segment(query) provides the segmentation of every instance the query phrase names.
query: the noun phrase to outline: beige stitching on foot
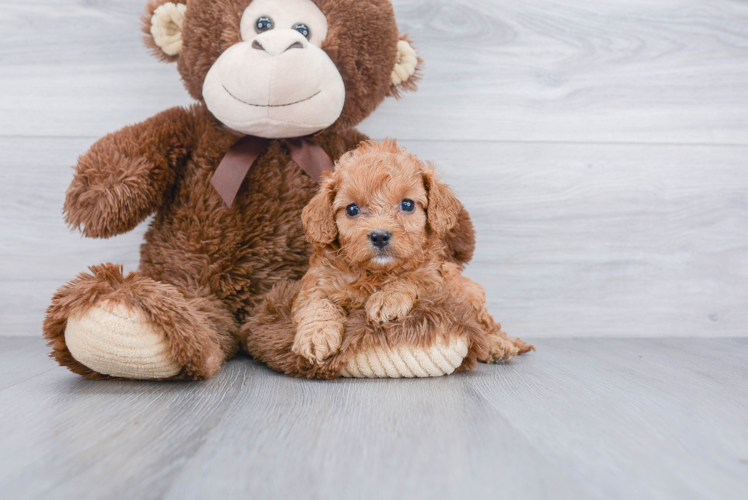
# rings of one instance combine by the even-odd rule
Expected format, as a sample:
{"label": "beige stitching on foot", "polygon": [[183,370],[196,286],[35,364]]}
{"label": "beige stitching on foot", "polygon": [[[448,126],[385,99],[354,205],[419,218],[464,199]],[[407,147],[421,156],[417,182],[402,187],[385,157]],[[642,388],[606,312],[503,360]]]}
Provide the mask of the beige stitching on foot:
{"label": "beige stitching on foot", "polygon": [[99,373],[112,376],[139,379],[158,379],[172,377],[180,372],[182,366],[173,359],[165,332],[158,326],[149,321],[141,311],[132,310],[121,304],[111,304],[104,303],[90,309],[80,317],[72,317],[68,319],[65,335],[66,344],[72,355],[78,362]]}
{"label": "beige stitching on foot", "polygon": [[415,377],[428,377],[429,373],[422,367],[418,361],[417,357],[414,355],[419,352],[414,349],[410,349],[406,346],[402,346],[398,348],[398,352],[401,357],[405,363],[411,371]]}
{"label": "beige stitching on foot", "polygon": [[437,349],[433,349],[429,351],[429,357],[431,362],[438,367],[441,371],[447,371],[453,367],[437,347]]}
{"label": "beige stitching on foot", "polygon": [[359,353],[350,359],[341,371],[341,376],[359,378],[392,378],[433,377],[451,374],[460,366],[468,351],[467,342],[461,337],[453,336],[447,345],[439,342],[427,349],[418,349],[407,346],[399,346],[395,349],[378,346],[374,346]]}
{"label": "beige stitching on foot", "polygon": [[385,376],[390,378],[398,376],[398,372],[396,367],[393,362],[384,350],[381,347],[377,346],[374,349],[374,353],[376,354],[378,359],[384,370]]}

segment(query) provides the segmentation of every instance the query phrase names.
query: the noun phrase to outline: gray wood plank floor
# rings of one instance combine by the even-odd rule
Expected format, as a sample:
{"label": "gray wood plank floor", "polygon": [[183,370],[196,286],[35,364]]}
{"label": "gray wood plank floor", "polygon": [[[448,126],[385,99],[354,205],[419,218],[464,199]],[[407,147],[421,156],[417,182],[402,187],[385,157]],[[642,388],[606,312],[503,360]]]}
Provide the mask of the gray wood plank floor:
{"label": "gray wood plank floor", "polygon": [[745,499],[748,489],[748,339],[545,339],[537,342],[538,351],[507,365],[481,365],[476,371],[438,379],[384,381],[376,380],[303,381],[281,376],[245,357],[235,359],[214,379],[200,383],[101,382],[84,380],[53,364],[39,339],[0,337],[0,498],[37,498],[383,498],[524,498],[696,498]]}

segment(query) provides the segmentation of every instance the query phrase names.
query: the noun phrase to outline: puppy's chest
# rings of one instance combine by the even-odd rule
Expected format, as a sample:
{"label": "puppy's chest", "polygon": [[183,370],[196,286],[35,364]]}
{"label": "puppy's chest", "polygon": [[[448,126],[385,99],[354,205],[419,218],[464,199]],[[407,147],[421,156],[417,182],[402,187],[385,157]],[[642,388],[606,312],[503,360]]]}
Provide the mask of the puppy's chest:
{"label": "puppy's chest", "polygon": [[407,273],[399,276],[394,276],[390,275],[383,279],[375,279],[348,274],[340,276],[335,290],[330,297],[333,302],[350,311],[364,308],[369,298],[374,294],[378,292],[390,292],[399,288],[399,286],[404,284],[415,285],[423,292],[427,292],[431,287],[430,285],[435,284],[441,277],[434,277],[433,283],[424,283],[419,280],[413,280],[414,277]]}
{"label": "puppy's chest", "polygon": [[359,309],[363,308],[371,295],[383,289],[387,286],[391,286],[396,280],[391,279],[387,280],[375,280],[364,278],[351,274],[343,274],[340,278],[336,288],[331,297],[335,303],[350,310]]}

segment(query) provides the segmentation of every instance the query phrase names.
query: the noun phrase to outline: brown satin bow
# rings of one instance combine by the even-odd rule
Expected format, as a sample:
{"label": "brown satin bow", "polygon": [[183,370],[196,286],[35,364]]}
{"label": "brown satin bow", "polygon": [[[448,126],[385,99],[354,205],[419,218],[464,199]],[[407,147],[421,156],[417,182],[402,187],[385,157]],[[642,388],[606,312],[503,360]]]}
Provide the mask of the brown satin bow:
{"label": "brown satin bow", "polygon": [[[211,180],[212,184],[228,207],[231,207],[243,181],[257,157],[272,140],[248,135],[234,143],[226,154],[217,168]],[[324,171],[333,169],[333,162],[327,154],[320,146],[305,138],[287,138],[278,141],[290,151],[291,158],[311,177],[318,183]]]}

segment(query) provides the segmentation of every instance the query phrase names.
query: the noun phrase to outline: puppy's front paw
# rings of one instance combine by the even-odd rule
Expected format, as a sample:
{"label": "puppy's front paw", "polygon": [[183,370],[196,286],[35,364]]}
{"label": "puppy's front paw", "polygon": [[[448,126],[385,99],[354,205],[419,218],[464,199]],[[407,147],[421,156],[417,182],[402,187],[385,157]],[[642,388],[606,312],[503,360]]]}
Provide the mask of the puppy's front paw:
{"label": "puppy's front paw", "polygon": [[376,292],[369,297],[365,306],[367,315],[371,320],[379,322],[387,322],[402,319],[410,312],[414,305],[414,299],[409,295],[402,293],[396,293]]}
{"label": "puppy's front paw", "polygon": [[292,352],[307,359],[312,362],[321,362],[338,352],[342,343],[343,331],[343,324],[336,321],[316,321],[299,325],[292,348]]}

